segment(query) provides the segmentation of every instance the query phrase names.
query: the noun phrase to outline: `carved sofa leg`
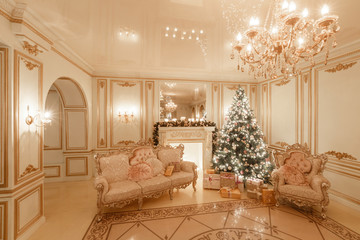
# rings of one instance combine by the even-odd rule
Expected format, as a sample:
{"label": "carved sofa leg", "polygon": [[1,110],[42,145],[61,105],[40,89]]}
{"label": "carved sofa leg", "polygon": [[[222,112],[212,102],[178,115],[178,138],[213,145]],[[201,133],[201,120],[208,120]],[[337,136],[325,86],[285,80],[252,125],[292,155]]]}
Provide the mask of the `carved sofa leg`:
{"label": "carved sofa leg", "polygon": [[320,207],[322,208],[321,215],[323,219],[326,219],[327,215],[326,216],[327,208],[327,207],[323,205]]}
{"label": "carved sofa leg", "polygon": [[192,183],[192,185],[195,193],[196,191],[196,181],[195,179]]}
{"label": "carved sofa leg", "polygon": [[169,190],[170,200],[173,200],[173,188],[172,188],[170,189]]}
{"label": "carved sofa leg", "polygon": [[97,212],[96,221],[99,222],[102,220],[103,216],[102,211],[102,209],[103,208],[99,207]]}
{"label": "carved sofa leg", "polygon": [[143,203],[143,198],[139,198],[138,201],[138,210],[141,210]]}

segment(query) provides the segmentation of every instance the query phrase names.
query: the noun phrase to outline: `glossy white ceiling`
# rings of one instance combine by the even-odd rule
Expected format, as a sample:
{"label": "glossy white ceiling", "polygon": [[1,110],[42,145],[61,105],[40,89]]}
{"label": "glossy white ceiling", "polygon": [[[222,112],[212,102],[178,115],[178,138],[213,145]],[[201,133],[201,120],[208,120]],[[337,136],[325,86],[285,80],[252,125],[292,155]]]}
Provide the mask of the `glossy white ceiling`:
{"label": "glossy white ceiling", "polygon": [[[41,19],[44,24],[50,28],[76,53],[94,68],[96,74],[114,74],[127,71],[168,72],[194,72],[208,74],[237,74],[235,62],[228,59],[231,52],[230,42],[233,37],[223,16],[222,1],[226,4],[235,3],[242,6],[242,17],[238,18],[239,23],[246,21],[256,10],[263,24],[268,7],[271,0],[30,0],[26,2],[29,9]],[[332,12],[339,15],[341,28],[337,38],[340,47],[341,46],[360,39],[359,11],[360,5],[360,0],[323,0],[317,1],[297,0],[298,8],[309,7],[312,17],[319,17],[317,13],[323,4],[327,3],[330,7]],[[190,40],[185,38],[194,29],[195,33]],[[179,32],[186,32],[182,41]],[[197,36],[201,37],[202,41],[196,41]],[[168,32],[170,37],[164,36]],[[177,34],[174,39],[172,34]],[[127,30],[129,35],[125,37]],[[169,26],[169,31],[165,30]],[[173,30],[177,28],[177,33]],[[258,10],[257,6],[261,6]],[[245,72],[242,76],[246,76]]]}

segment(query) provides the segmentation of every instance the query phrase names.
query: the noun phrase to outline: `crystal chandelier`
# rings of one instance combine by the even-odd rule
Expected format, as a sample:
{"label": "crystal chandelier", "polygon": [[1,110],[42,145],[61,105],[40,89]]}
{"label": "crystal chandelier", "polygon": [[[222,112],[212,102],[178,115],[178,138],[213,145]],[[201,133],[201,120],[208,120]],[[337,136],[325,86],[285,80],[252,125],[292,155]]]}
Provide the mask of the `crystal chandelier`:
{"label": "crystal chandelier", "polygon": [[177,106],[171,99],[170,101],[165,104],[165,110],[170,113],[174,112],[176,110]]}
{"label": "crystal chandelier", "polygon": [[315,64],[314,57],[325,49],[325,63],[326,65],[330,47],[336,47],[335,33],[339,31],[338,16],[329,14],[329,9],[327,5],[324,5],[321,11],[322,17],[316,20],[309,18],[309,12],[306,8],[301,13],[297,11],[295,3],[285,1],[281,4],[279,0],[274,0],[268,11],[265,23],[265,27],[259,27],[259,19],[251,17],[249,27],[243,34],[239,33],[236,38],[236,41],[232,44],[233,48],[231,59],[237,58],[238,62],[238,70],[244,71],[244,66],[248,64],[249,74],[257,78],[273,79],[282,76],[286,79],[299,73],[296,64],[301,60],[310,61],[312,68]]}

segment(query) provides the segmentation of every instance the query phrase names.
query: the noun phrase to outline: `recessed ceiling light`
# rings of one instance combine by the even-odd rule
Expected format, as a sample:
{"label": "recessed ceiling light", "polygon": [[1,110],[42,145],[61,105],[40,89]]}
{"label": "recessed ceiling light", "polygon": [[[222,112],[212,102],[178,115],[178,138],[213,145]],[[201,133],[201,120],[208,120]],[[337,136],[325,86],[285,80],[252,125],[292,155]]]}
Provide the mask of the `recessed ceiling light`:
{"label": "recessed ceiling light", "polygon": [[196,37],[196,40],[199,40],[199,37]]}
{"label": "recessed ceiling light", "polygon": [[200,30],[200,34],[203,34],[203,30]]}
{"label": "recessed ceiling light", "polygon": [[165,37],[168,37],[168,33],[165,33]]}
{"label": "recessed ceiling light", "polygon": [[183,35],[186,35],[186,31],[185,32],[184,30]]}
{"label": "recessed ceiling light", "polygon": [[189,35],[188,39],[192,39],[191,35],[190,37]]}
{"label": "recessed ceiling light", "polygon": [[192,33],[195,33],[195,30],[193,28]]}
{"label": "recessed ceiling light", "polygon": [[176,38],[176,34],[173,34],[173,38]]}
{"label": "recessed ceiling light", "polygon": [[177,32],[179,30],[176,28],[174,28],[174,31]]}
{"label": "recessed ceiling light", "polygon": [[169,27],[166,27],[166,30],[169,31]]}

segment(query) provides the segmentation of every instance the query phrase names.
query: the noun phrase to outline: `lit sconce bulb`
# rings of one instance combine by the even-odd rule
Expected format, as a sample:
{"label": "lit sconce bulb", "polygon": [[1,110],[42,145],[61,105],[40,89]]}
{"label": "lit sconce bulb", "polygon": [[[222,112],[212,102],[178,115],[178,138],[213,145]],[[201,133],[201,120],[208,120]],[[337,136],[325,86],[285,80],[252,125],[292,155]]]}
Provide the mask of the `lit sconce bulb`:
{"label": "lit sconce bulb", "polygon": [[278,28],[277,27],[273,27],[271,31],[272,34],[277,34],[278,32]]}
{"label": "lit sconce bulb", "polygon": [[135,33],[132,33],[132,37],[135,37]]}
{"label": "lit sconce bulb", "polygon": [[183,35],[186,35],[186,31],[185,32],[184,30]]}
{"label": "lit sconce bulb", "polygon": [[168,33],[165,33],[165,37],[168,37],[169,36]]}
{"label": "lit sconce bulb", "polygon": [[203,34],[203,30],[200,30],[200,34]]}
{"label": "lit sconce bulb", "polygon": [[179,30],[175,27],[174,30],[176,32]]}
{"label": "lit sconce bulb", "polygon": [[195,31],[196,30],[192,29],[192,33],[195,33]]}
{"label": "lit sconce bulb", "polygon": [[233,45],[233,43],[230,43],[231,48]]}
{"label": "lit sconce bulb", "polygon": [[290,2],[289,7],[289,11],[292,12],[296,10],[296,6],[295,2],[291,1],[293,2]]}
{"label": "lit sconce bulb", "polygon": [[328,5],[325,4],[322,8],[321,11],[321,13],[323,16],[329,13],[329,9]]}
{"label": "lit sconce bulb", "polygon": [[129,33],[129,32],[127,30],[125,33],[127,37]]}
{"label": "lit sconce bulb", "polygon": [[306,8],[305,8],[302,13],[302,15],[304,18],[308,17],[309,13],[308,9]]}
{"label": "lit sconce bulb", "polygon": [[181,40],[184,40],[184,37],[182,35]]}
{"label": "lit sconce bulb", "polygon": [[196,40],[199,40],[199,37],[196,37]]}
{"label": "lit sconce bulb", "polygon": [[302,46],[304,42],[304,39],[301,37],[298,39],[299,47],[303,47]]}
{"label": "lit sconce bulb", "polygon": [[187,38],[190,40],[193,38],[190,36]]}
{"label": "lit sconce bulb", "polygon": [[166,27],[166,31],[169,31],[169,27]]}
{"label": "lit sconce bulb", "polygon": [[241,43],[242,37],[241,33],[238,33],[236,37],[236,39],[239,43],[240,41]]}
{"label": "lit sconce bulb", "polygon": [[256,19],[255,17],[251,17],[250,21],[249,26],[258,26],[259,24],[259,20],[256,16]]}
{"label": "lit sconce bulb", "polygon": [[122,36],[122,32],[120,30],[119,35]]}
{"label": "lit sconce bulb", "polygon": [[176,38],[176,34],[173,34],[173,38]]}
{"label": "lit sconce bulb", "polygon": [[252,48],[253,47],[249,44],[248,44],[246,49],[247,49],[248,52],[251,52]]}
{"label": "lit sconce bulb", "polygon": [[282,9],[285,10],[287,10],[289,7],[289,3],[285,0],[282,5]]}
{"label": "lit sconce bulb", "polygon": [[45,118],[47,119],[51,117],[51,113],[49,112],[45,112],[44,115]]}

